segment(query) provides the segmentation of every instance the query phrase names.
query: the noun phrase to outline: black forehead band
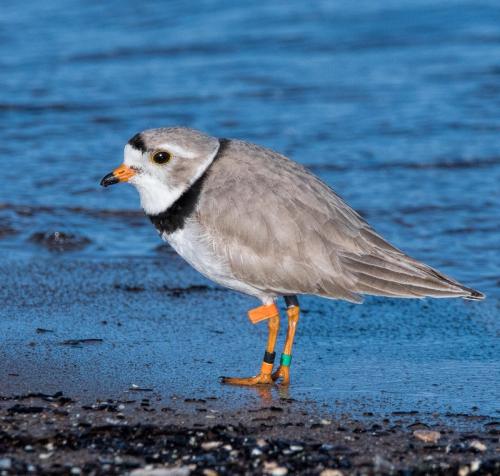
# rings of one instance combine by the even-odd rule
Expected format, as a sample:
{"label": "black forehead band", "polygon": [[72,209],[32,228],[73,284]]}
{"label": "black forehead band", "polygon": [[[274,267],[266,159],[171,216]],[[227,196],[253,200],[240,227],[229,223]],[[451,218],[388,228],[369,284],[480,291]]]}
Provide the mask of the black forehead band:
{"label": "black forehead band", "polygon": [[128,142],[128,144],[137,150],[138,150],[144,153],[146,151],[146,147],[143,139],[141,135],[141,133],[136,133]]}

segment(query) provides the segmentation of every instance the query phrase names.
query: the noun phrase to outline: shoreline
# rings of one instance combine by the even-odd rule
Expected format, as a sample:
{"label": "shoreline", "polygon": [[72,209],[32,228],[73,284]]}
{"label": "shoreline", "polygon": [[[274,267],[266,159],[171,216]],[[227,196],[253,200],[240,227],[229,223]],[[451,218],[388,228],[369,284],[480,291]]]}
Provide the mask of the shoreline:
{"label": "shoreline", "polygon": [[[486,475],[500,472],[498,445],[500,413],[496,404],[498,384],[497,299],[478,304],[468,302],[369,300],[362,306],[304,298],[290,387],[241,388],[219,384],[217,374],[252,374],[260,360],[267,328],[248,324],[244,312],[253,304],[250,299],[212,286],[174,256],[167,260],[96,260],[43,258],[3,262],[0,266],[3,285],[0,291],[4,304],[0,321],[0,476],[15,474],[129,474],[141,476],[240,474],[316,474],[326,476],[386,474]],[[418,430],[433,439],[437,430],[440,436],[434,443],[417,439]],[[174,474],[164,468],[183,467]]]}
{"label": "shoreline", "polygon": [[394,412],[389,417],[366,412],[360,419],[308,409],[306,404],[285,399],[237,410],[220,410],[215,399],[183,399],[170,406],[139,391],[133,400],[101,400],[88,405],[57,393],[51,395],[37,394],[0,397],[0,474],[130,474],[137,476],[156,473],[152,469],[183,468],[177,472],[155,474],[273,474],[316,474],[326,476],[337,476],[351,474],[466,474],[487,475],[500,471],[499,437],[500,422],[492,417],[473,415],[421,415],[417,412]]}

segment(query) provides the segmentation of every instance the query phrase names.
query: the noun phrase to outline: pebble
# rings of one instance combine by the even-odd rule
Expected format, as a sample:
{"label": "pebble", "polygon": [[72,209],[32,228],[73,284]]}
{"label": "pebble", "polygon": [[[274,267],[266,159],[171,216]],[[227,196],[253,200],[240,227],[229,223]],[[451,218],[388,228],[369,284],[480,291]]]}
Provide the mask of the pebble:
{"label": "pebble", "polygon": [[169,468],[141,468],[134,470],[130,473],[130,476],[188,476],[191,471],[189,467],[185,466]]}
{"label": "pebble", "polygon": [[38,232],[31,235],[30,241],[44,246],[51,251],[69,251],[82,249],[92,242],[89,239],[85,237],[67,233],[58,231],[53,232]]}
{"label": "pebble", "polygon": [[218,441],[208,441],[210,442],[205,442],[201,444],[202,449],[206,451],[207,451],[218,448],[218,447],[222,445],[222,442]]}
{"label": "pebble", "polygon": [[113,425],[121,425],[122,423],[122,421],[117,419],[107,417],[105,420],[108,424]]}
{"label": "pebble", "polygon": [[218,473],[215,471],[211,469],[204,469],[203,471],[203,475],[206,476],[218,476]]}
{"label": "pebble", "polygon": [[470,474],[470,470],[469,466],[465,465],[460,467],[458,471],[458,476],[468,476],[469,472]]}
{"label": "pebble", "polygon": [[482,442],[478,440],[473,440],[469,443],[469,447],[476,450],[480,452],[484,452],[487,450],[487,446]]}
{"label": "pebble", "polygon": [[288,473],[288,469],[285,467],[278,467],[276,468],[269,473],[273,476],[283,476],[287,474]]}
{"label": "pebble", "polygon": [[471,472],[475,472],[478,471],[481,465],[481,461],[479,460],[475,460],[471,462],[470,465]]}
{"label": "pebble", "polygon": [[320,476],[343,476],[343,474],[340,470],[336,469],[324,469],[320,474]]}
{"label": "pebble", "polygon": [[287,474],[288,473],[288,469],[286,467],[282,467],[278,466],[276,462],[265,462],[264,465],[264,473],[269,474],[272,476],[283,476]]}
{"label": "pebble", "polygon": [[441,436],[440,432],[432,430],[415,430],[413,433],[414,437],[426,443],[437,443],[441,437]]}
{"label": "pebble", "polygon": [[10,469],[12,464],[12,460],[9,458],[4,458],[0,459],[0,470],[8,470]]}

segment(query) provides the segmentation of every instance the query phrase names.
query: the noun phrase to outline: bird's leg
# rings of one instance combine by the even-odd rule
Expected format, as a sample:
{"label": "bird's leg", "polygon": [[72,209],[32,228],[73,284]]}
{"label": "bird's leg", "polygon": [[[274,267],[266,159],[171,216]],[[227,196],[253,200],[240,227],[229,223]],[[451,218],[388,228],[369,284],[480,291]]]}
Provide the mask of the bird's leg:
{"label": "bird's leg", "polygon": [[271,377],[275,356],[274,350],[280,325],[279,312],[277,307],[274,303],[270,305],[265,305],[249,311],[249,317],[252,322],[255,323],[268,318],[268,329],[269,329],[267,345],[259,375],[247,378],[222,377],[222,382],[225,383],[239,385],[248,385],[269,384],[273,381]]}
{"label": "bird's leg", "polygon": [[293,342],[300,313],[298,300],[296,296],[285,296],[285,302],[287,306],[288,326],[285,344],[278,369],[272,374],[273,382],[281,378],[281,385],[289,385],[290,381],[290,372],[289,367],[290,367]]}

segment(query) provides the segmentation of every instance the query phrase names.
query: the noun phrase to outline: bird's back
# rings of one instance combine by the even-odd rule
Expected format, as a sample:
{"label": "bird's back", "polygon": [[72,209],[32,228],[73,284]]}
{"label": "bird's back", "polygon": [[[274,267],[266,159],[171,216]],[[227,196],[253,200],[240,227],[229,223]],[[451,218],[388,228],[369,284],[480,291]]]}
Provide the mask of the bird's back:
{"label": "bird's back", "polygon": [[241,141],[231,140],[226,142],[206,175],[196,213],[200,224],[206,231],[216,254],[227,261],[235,277],[267,293],[274,294],[312,294],[361,302],[360,294],[368,294],[399,297],[462,297],[474,299],[483,298],[481,294],[464,286],[424,264],[413,259],[391,245],[373,230],[360,215],[350,207],[324,183],[297,163],[271,150]]}

